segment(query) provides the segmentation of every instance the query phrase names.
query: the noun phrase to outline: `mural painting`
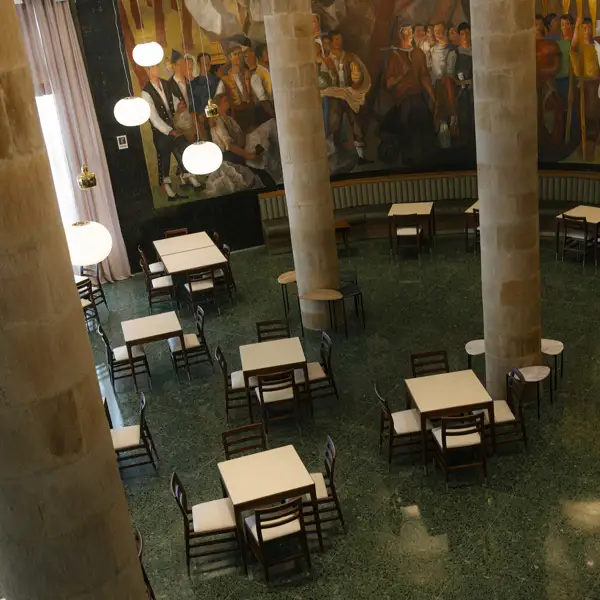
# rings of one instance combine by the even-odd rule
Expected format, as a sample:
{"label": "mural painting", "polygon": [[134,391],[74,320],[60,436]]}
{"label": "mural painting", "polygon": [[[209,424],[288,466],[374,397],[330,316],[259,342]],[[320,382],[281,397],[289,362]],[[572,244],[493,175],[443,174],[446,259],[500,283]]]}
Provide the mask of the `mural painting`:
{"label": "mural painting", "polygon": [[[118,0],[124,39],[135,95],[141,94],[151,105],[151,120],[141,128],[155,208],[252,189],[271,188],[282,181],[274,101],[260,0]],[[425,171],[475,168],[475,136],[469,0],[312,0],[316,53],[315,76],[321,97],[331,176],[376,170]],[[535,3],[539,150],[540,163],[600,163],[598,140],[600,133],[600,38],[596,39],[596,0],[539,0]],[[220,169],[206,177],[188,174],[180,157],[187,146],[197,140],[209,140],[221,147],[225,159]],[[130,60],[134,44],[153,38],[166,50],[162,64],[145,69]],[[211,97],[220,111],[217,118],[207,119],[203,111]]]}

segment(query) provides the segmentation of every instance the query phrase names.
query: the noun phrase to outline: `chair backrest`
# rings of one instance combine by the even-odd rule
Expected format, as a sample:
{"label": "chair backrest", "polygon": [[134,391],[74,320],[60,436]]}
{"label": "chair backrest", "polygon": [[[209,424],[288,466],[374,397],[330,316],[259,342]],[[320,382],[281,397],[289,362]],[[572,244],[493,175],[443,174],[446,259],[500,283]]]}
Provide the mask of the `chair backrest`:
{"label": "chair backrest", "polygon": [[515,367],[513,367],[507,377],[507,402],[517,417],[522,417],[522,397],[525,386],[525,376]]}
{"label": "chair backrest", "polygon": [[199,337],[204,338],[204,329],[205,313],[203,309],[200,305],[196,305],[195,312],[195,319],[198,335]]}
{"label": "chair backrest", "polygon": [[187,533],[189,520],[189,512],[186,492],[176,472],[173,472],[171,479],[170,486],[171,492],[177,503],[183,516],[186,527],[185,528]]}
{"label": "chair backrest", "polygon": [[165,239],[167,238],[179,236],[188,234],[188,228],[179,228],[177,229],[165,230],[164,235]]}
{"label": "chair backrest", "polygon": [[144,276],[145,284],[148,292],[151,288],[151,275],[146,257],[143,255],[139,262],[143,272]]}
{"label": "chair backrest", "polygon": [[325,473],[329,478],[332,485],[333,483],[334,474],[335,468],[335,464],[337,456],[337,452],[334,444],[330,436],[328,436],[325,448],[324,455],[324,461]]}
{"label": "chair backrest", "polygon": [[259,545],[263,546],[263,531],[267,531],[272,528],[280,527],[292,522],[298,520],[300,524],[301,531],[304,531],[304,524],[302,506],[302,497],[293,498],[274,506],[255,510],[255,518],[257,534]]}
{"label": "chair backrest", "polygon": [[321,334],[320,353],[322,365],[326,374],[331,376],[332,372],[331,361],[332,363],[332,341],[329,335],[324,331],[322,331]]}
{"label": "chair backrest", "polygon": [[103,402],[105,414],[110,429],[113,429],[113,424],[108,405],[107,399],[103,397]]}
{"label": "chair backrest", "polygon": [[570,232],[576,231],[584,233],[584,236],[587,240],[588,234],[588,223],[586,217],[581,217],[571,216],[563,214],[562,218],[563,224],[563,234],[564,238],[568,237]]}
{"label": "chair backrest", "polygon": [[443,373],[448,373],[450,370],[446,350],[439,350],[435,351],[412,354],[410,358],[413,377],[420,377]]}
{"label": "chair backrest", "polygon": [[82,281],[77,283],[76,284],[77,288],[80,299],[84,299],[90,301],[91,304],[95,304],[92,291],[92,283],[90,279],[86,279]]}
{"label": "chair backrest", "polygon": [[442,417],[441,422],[442,444],[444,451],[447,449],[447,437],[451,438],[475,434],[479,434],[482,443],[484,428],[484,411],[475,414],[452,417]]}
{"label": "chair backrest", "polygon": [[93,285],[98,286],[100,285],[99,269],[99,265],[97,263],[96,265],[80,266],[80,275],[91,279]]}
{"label": "chair backrest", "polygon": [[224,379],[225,384],[225,388],[227,388],[229,374],[227,362],[223,352],[218,344],[215,349],[215,358],[218,364],[221,369]]}
{"label": "chair backrest", "polygon": [[267,450],[267,442],[262,422],[248,425],[225,431],[222,434],[222,439],[226,460],[228,460],[254,452]]}
{"label": "chair backrest", "polygon": [[221,250],[222,250],[223,244],[221,240],[221,237],[218,231],[213,231],[211,237],[215,245]]}
{"label": "chair backrest", "polygon": [[273,340],[289,338],[290,336],[289,322],[286,320],[271,320],[267,321],[256,322],[256,326],[257,336],[258,342],[271,341]]}
{"label": "chair backrest", "polygon": [[294,370],[286,370],[280,372],[262,375],[258,375],[258,396],[261,404],[264,404],[264,393],[272,393],[290,389],[292,390],[294,399],[297,399],[297,387],[294,374]]}
{"label": "chair backrest", "polygon": [[415,213],[414,214],[400,215],[394,215],[393,219],[393,223],[394,231],[395,232],[397,228],[404,228],[417,227],[421,225],[422,216]]}
{"label": "chair backrest", "polygon": [[146,400],[144,392],[140,392],[140,428],[143,434],[144,429],[147,425],[145,420]]}
{"label": "chair backrest", "polygon": [[112,363],[113,357],[112,349],[109,340],[100,323],[98,322],[97,331],[101,338],[105,346],[106,351],[107,361],[110,365]]}
{"label": "chair backrest", "polygon": [[189,288],[190,293],[192,293],[192,289],[193,283],[198,282],[204,282],[212,279],[214,286],[214,271],[210,270],[203,270],[205,271],[189,272],[187,274],[187,281]]}
{"label": "chair backrest", "polygon": [[378,388],[377,383],[374,383],[374,389],[376,396],[377,396],[381,411],[381,415],[387,420],[391,420],[391,412],[387,401],[381,394]]}

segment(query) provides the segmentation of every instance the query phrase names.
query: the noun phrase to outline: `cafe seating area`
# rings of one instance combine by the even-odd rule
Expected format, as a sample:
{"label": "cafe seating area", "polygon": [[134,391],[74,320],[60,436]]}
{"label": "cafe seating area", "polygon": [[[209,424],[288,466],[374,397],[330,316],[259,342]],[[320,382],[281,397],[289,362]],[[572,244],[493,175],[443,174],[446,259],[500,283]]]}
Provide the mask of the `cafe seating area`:
{"label": "cafe seating area", "polygon": [[[349,309],[345,325],[311,332],[300,323],[292,255],[270,255],[263,249],[229,253],[226,269],[236,273],[233,304],[208,302],[155,305],[150,312],[143,276],[103,288],[110,311],[101,304],[90,320],[90,335],[114,445],[134,525],[143,533],[143,566],[156,598],[374,598],[526,597],[532,571],[553,591],[547,598],[586,598],[585,576],[593,577],[600,532],[594,524],[598,453],[595,421],[600,415],[592,393],[600,378],[594,362],[592,297],[596,286],[593,259],[582,272],[582,255],[556,260],[554,243],[542,240],[543,312],[542,362],[535,371],[518,364],[507,375],[506,397],[491,399],[485,388],[485,347],[480,297],[479,252],[473,252],[473,225],[468,253],[462,236],[432,238],[426,215],[419,255],[386,239],[357,242],[339,252],[342,276],[362,291],[356,319]],[[494,582],[511,578],[511,595],[498,596]],[[168,254],[147,254],[149,261],[169,264]],[[133,370],[128,368],[128,348],[132,348]]]}

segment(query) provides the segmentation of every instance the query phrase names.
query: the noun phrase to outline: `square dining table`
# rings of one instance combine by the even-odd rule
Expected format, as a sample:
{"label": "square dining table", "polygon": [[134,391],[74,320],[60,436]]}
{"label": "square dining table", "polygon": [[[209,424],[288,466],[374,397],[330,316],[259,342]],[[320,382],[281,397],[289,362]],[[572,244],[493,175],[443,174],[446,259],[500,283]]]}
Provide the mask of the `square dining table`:
{"label": "square dining table", "polygon": [[465,210],[465,246],[467,253],[469,250],[469,234],[470,224],[475,221],[473,216],[475,210],[480,211],[479,200],[478,200],[469,207],[469,208]]}
{"label": "square dining table", "polygon": [[309,494],[311,498],[320,547],[323,548],[322,532],[318,510],[315,483],[292,444],[281,447],[221,462],[217,464],[223,489],[233,504],[236,522],[238,529],[245,569],[247,574],[246,554],[244,544],[244,524],[241,513],[287,499]]}
{"label": "square dining table", "polygon": [[162,259],[164,256],[172,254],[214,246],[214,242],[206,232],[198,232],[190,234],[178,236],[157,240],[153,242],[156,250]]}
{"label": "square dining table", "polygon": [[[135,389],[137,390],[137,381],[135,371],[133,367],[132,348],[133,346],[174,337],[180,338],[182,348],[185,347],[182,328],[175,312],[167,312],[122,322],[122,330],[130,362]],[[189,379],[190,375],[187,354],[183,352],[187,373]]]}
{"label": "square dining table", "polygon": [[[251,422],[253,418],[251,400],[251,391],[249,383],[250,377],[265,374],[278,372],[293,369],[302,369],[304,373],[304,381],[308,381],[307,362],[299,337],[294,337],[251,344],[240,346],[240,353],[241,363],[248,400],[248,406]],[[310,393],[308,385],[306,393]]]}
{"label": "square dining table", "polygon": [[584,205],[579,205],[556,216],[556,235],[555,239],[556,247],[556,257],[558,260],[559,250],[560,227],[563,221],[562,219],[563,215],[570,217],[585,218],[588,224],[592,226],[594,234],[594,248],[595,260],[597,260],[598,239],[600,236],[600,207]]}
{"label": "square dining table", "polygon": [[435,211],[433,202],[406,202],[392,204],[388,214],[390,249],[392,251],[392,240],[394,239],[392,229],[394,221],[394,217],[399,217],[413,215],[417,215],[427,219],[428,229],[428,239],[431,247],[434,245],[436,231],[435,222]]}
{"label": "square dining table", "polygon": [[495,454],[496,447],[494,403],[491,397],[474,372],[470,369],[407,379],[405,381],[411,403],[419,410],[421,420],[423,462],[426,471],[426,447],[427,435],[426,422],[428,418],[456,415],[462,412],[470,412],[475,410],[484,409],[488,410],[493,450]]}
{"label": "square dining table", "polygon": [[227,260],[223,254],[214,244],[213,246],[176,253],[162,256],[162,261],[166,272],[171,275],[193,271],[208,270],[212,268],[217,268],[226,264]]}

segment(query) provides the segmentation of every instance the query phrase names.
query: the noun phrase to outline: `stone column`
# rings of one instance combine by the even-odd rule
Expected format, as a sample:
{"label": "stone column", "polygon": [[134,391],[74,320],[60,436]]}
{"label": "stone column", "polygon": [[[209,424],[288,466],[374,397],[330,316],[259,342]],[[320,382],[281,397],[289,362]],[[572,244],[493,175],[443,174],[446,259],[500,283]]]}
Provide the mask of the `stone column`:
{"label": "stone column", "polygon": [[[333,204],[325,139],[321,100],[317,86],[315,42],[310,0],[263,0],[264,17],[274,98],[295,269],[300,294],[321,288],[337,289],[339,285],[339,268],[334,227]],[[328,310],[325,303],[303,302],[301,308],[304,326],[310,329],[320,329],[328,326]]]}
{"label": "stone column", "polygon": [[473,49],[475,114],[481,231],[481,266],[487,382],[488,391],[496,399],[505,397],[505,373],[513,366],[539,364],[541,331],[538,193],[536,71],[534,17],[534,3],[518,0],[471,0],[472,41]]}
{"label": "stone column", "polygon": [[92,353],[75,284],[38,117],[31,78],[13,1],[0,2],[0,22],[4,23],[0,45],[0,179],[3,188],[0,206],[0,589],[7,598],[17,600],[144,600],[145,594],[130,519],[104,413]]}

